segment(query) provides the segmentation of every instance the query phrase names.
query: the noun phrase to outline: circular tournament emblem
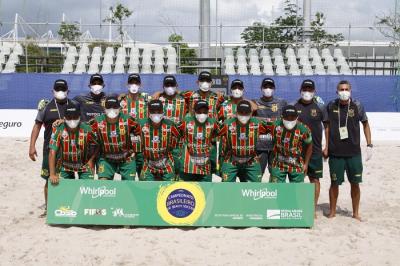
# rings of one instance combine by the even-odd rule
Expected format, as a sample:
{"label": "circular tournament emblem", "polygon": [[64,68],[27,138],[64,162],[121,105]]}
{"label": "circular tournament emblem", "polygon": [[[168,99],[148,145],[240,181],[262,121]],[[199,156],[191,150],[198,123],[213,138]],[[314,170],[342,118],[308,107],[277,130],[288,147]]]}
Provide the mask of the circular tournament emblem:
{"label": "circular tournament emblem", "polygon": [[161,187],[157,197],[157,211],[161,218],[167,223],[171,225],[193,225],[200,217],[204,210],[206,204],[204,192],[200,186],[194,183],[177,182],[172,184]]}

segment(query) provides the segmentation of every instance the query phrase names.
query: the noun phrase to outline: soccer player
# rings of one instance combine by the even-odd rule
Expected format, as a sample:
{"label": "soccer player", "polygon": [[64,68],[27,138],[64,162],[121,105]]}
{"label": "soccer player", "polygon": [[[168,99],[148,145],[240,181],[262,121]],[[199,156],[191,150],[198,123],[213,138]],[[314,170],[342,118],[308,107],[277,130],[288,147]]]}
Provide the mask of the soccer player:
{"label": "soccer player", "polygon": [[267,131],[267,124],[252,116],[252,109],[250,101],[242,100],[237,105],[237,116],[226,120],[225,121],[220,131],[219,135],[224,137],[226,139],[227,153],[225,154],[224,161],[222,165],[222,180],[225,182],[235,182],[237,176],[240,176],[242,182],[260,182],[262,177],[261,168],[256,150],[256,144],[259,134],[266,133]]}
{"label": "soccer player", "polygon": [[[32,130],[30,140],[29,156],[32,161],[36,161],[37,153],[35,145],[41,129],[42,125],[44,126],[45,130],[44,135],[43,152],[43,156],[41,172],[41,177],[47,181],[44,186],[45,208],[47,205],[47,189],[49,174],[49,164],[48,160],[49,152],[49,144],[52,132],[52,126],[54,122],[63,118],[64,116],[67,105],[71,100],[67,99],[68,91],[68,86],[66,80],[59,79],[55,81],[53,88],[53,95],[54,97],[51,101],[43,100],[40,101],[38,107],[38,113],[35,120],[35,123]],[[46,216],[46,211],[45,211],[42,216]]]}
{"label": "soccer player", "polygon": [[320,190],[320,184],[319,179],[323,177],[323,153],[326,158],[328,151],[328,141],[325,145],[324,151],[322,149],[322,132],[324,131],[326,141],[329,136],[328,117],[326,109],[321,101],[318,101],[315,95],[315,83],[311,80],[307,79],[302,82],[300,90],[301,98],[293,105],[296,107],[299,114],[299,120],[309,127],[311,129],[313,144],[313,152],[308,167],[307,174],[310,180],[315,186],[315,207],[317,206]]}
{"label": "soccer player", "polygon": [[[164,118],[168,119],[172,121],[177,125],[181,123],[186,115],[188,111],[187,105],[184,97],[177,93],[177,89],[178,85],[176,80],[174,76],[169,75],[164,77],[163,84],[163,91],[160,95],[159,99],[163,104],[163,108]],[[175,172],[178,175],[181,169],[181,159],[183,143],[182,138],[178,142],[177,146],[172,152],[174,160],[174,164]]]}
{"label": "soccer player", "polygon": [[[264,78],[261,84],[262,98],[255,100],[257,105],[256,116],[261,119],[269,121],[274,121],[280,118],[282,112],[282,108],[287,105],[286,101],[280,98],[274,96],[276,89],[275,83],[273,79],[269,78]],[[273,147],[272,136],[269,134],[261,134],[259,139],[257,143],[257,152],[260,158],[261,170],[263,174],[267,166],[270,173],[271,173],[272,153]]]}
{"label": "soccer player", "polygon": [[75,101],[79,103],[81,112],[81,118],[82,122],[87,122],[92,120],[96,117],[104,113],[104,108],[105,94],[103,91],[105,86],[104,81],[102,75],[98,74],[93,74],[90,78],[89,84],[90,92],[85,95],[79,95],[74,98]]}
{"label": "soccer player", "polygon": [[298,120],[298,113],[296,107],[287,104],[282,111],[282,119],[276,120],[272,125],[271,135],[273,136],[273,154],[271,174],[270,182],[279,183],[285,183],[287,175],[290,182],[299,183],[304,182],[304,179],[312,153],[312,138],[310,129],[308,127]]}
{"label": "soccer player", "polygon": [[367,144],[367,153],[366,160],[371,160],[373,146],[371,142],[371,134],[369,122],[363,105],[358,101],[351,97],[351,84],[347,81],[343,80],[338,83],[337,88],[338,99],[332,100],[327,106],[327,110],[329,122],[329,150],[328,148],[331,183],[329,192],[330,204],[330,209],[329,218],[335,217],[337,200],[339,192],[339,187],[344,181],[345,171],[351,186],[351,193],[353,212],[353,218],[362,221],[359,213],[360,193],[360,189],[359,185],[362,181],[363,166],[362,162],[360,142],[360,122],[362,123],[363,129]]}
{"label": "soccer player", "polygon": [[[89,159],[88,149],[90,143],[96,143],[96,138],[92,131],[91,127],[87,124],[80,121],[80,111],[78,105],[71,102],[69,102],[65,111],[64,122],[58,126],[53,128],[53,131],[50,142],[49,166],[50,170],[50,180],[52,184],[56,184],[59,182],[59,178],[74,179],[75,177],[75,172],[77,172],[80,179],[93,179],[94,163],[94,153]],[[61,170],[58,176],[56,172],[56,156],[59,149],[61,154]]]}
{"label": "soccer player", "polygon": [[178,127],[178,129],[184,141],[183,145],[182,166],[180,176],[180,180],[187,181],[200,181],[211,182],[212,180],[211,164],[210,157],[212,140],[217,136],[219,130],[219,126],[216,120],[208,116],[209,108],[208,103],[202,99],[196,102],[194,109],[195,113],[194,115],[188,115]]}
{"label": "soccer player", "polygon": [[175,176],[174,163],[172,154],[172,150],[176,148],[177,140],[179,133],[172,121],[163,118],[163,103],[159,100],[151,100],[148,105],[149,118],[139,120],[141,131],[141,137],[144,160],[144,165],[141,173],[140,180],[147,181],[161,180],[166,181],[174,180]]}
{"label": "soccer player", "polygon": [[117,95],[111,95],[106,97],[105,102],[105,114],[98,116],[91,125],[93,130],[96,134],[100,148],[100,157],[98,163],[98,178],[100,179],[113,180],[115,173],[120,173],[122,180],[134,180],[136,175],[136,170],[135,155],[131,141],[131,134],[138,135],[140,128],[137,122],[127,115],[120,112],[120,103]]}
{"label": "soccer player", "polygon": [[237,104],[237,103],[243,99],[244,90],[244,86],[243,81],[239,80],[241,79],[236,79],[231,82],[230,91],[231,89],[231,96],[223,102],[220,108],[218,113],[218,117],[219,121],[225,121],[225,120],[236,116]]}
{"label": "soccer player", "polygon": [[[119,96],[120,102],[122,109],[122,113],[128,115],[137,121],[140,119],[144,119],[148,117],[147,109],[147,105],[151,97],[147,93],[141,92],[141,77],[137,74],[130,74],[128,77],[128,94],[122,94]],[[143,157],[140,136],[136,136],[132,134],[131,137],[131,142],[133,146],[133,152],[135,153],[136,171],[139,177],[143,166]]]}

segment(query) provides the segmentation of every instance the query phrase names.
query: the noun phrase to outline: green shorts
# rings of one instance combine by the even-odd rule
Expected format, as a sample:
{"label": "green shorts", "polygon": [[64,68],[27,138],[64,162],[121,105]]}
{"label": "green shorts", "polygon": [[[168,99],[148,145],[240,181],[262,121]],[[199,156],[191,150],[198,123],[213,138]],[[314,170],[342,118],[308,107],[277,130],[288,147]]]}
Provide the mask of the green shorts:
{"label": "green shorts", "polygon": [[[75,179],[75,173],[72,171],[66,171],[63,167],[60,172],[60,178],[67,179]],[[79,179],[94,179],[94,176],[91,170],[90,169],[86,172],[78,172],[78,175]]]}
{"label": "green shorts", "polygon": [[124,180],[135,180],[136,174],[136,163],[135,159],[130,160],[132,161],[125,162],[121,162],[119,163],[107,161],[107,160],[101,157],[99,158],[98,167],[98,179],[105,178],[109,180],[113,180],[114,178],[115,173],[119,173],[121,175],[121,179]]}
{"label": "green shorts", "polygon": [[307,175],[312,178],[316,178],[318,179],[323,177],[323,160],[322,155],[318,154],[316,155],[312,155],[308,167]]}
{"label": "green shorts", "polygon": [[212,182],[212,174],[206,175],[197,174],[185,173],[181,172],[179,176],[179,181],[196,182]]}
{"label": "green shorts", "polygon": [[140,181],[175,181],[176,174],[173,171],[172,173],[156,174],[152,173],[147,167],[147,169],[141,172]]}
{"label": "green shorts", "polygon": [[224,161],[221,168],[222,176],[222,182],[236,182],[238,176],[241,182],[261,182],[262,176],[260,163],[258,161],[254,161],[250,163],[242,164],[234,164],[230,161]]}
{"label": "green shorts", "polygon": [[140,176],[141,171],[143,167],[144,161],[144,157],[142,152],[137,152],[139,153],[135,153],[136,169],[136,173],[137,171],[138,176]]}
{"label": "green shorts", "polygon": [[362,154],[350,157],[343,157],[329,156],[329,163],[331,182],[334,185],[341,185],[344,181],[344,175],[345,171],[350,183],[358,184],[362,182],[362,174],[363,170],[362,159],[361,155]]}
{"label": "green shorts", "polygon": [[296,172],[280,171],[280,169],[275,167],[274,166],[271,170],[270,182],[273,183],[286,183],[286,176],[288,176],[290,184],[291,183],[303,183],[304,181],[305,174],[302,172]]}

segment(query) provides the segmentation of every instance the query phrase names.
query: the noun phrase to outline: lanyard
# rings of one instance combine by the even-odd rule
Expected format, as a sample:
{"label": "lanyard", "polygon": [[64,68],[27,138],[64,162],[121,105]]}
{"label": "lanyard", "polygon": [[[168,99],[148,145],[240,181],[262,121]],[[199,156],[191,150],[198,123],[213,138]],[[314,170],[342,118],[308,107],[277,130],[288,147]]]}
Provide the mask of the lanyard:
{"label": "lanyard", "polygon": [[[349,101],[346,115],[345,126],[347,129],[347,125],[349,113],[349,109],[351,101],[350,99]],[[340,101],[338,104],[338,116],[339,128],[341,127],[340,118]]]}
{"label": "lanyard", "polygon": [[[59,119],[61,119],[61,117],[58,106],[57,102],[55,99],[55,103],[58,114]],[[67,100],[67,106],[68,104],[68,98]]]}

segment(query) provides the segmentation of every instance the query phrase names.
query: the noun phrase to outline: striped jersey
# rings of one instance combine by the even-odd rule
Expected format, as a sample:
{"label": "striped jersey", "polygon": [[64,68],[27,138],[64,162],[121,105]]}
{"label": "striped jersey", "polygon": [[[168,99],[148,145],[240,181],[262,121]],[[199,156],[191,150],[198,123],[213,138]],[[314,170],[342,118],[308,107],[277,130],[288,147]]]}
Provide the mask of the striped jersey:
{"label": "striped jersey", "polygon": [[283,124],[282,120],[277,120],[271,124],[271,128],[273,139],[274,146],[273,151],[274,151],[274,155],[272,163],[272,167],[278,168],[283,172],[302,172],[304,163],[303,148],[304,144],[308,144],[312,143],[312,138],[310,129],[304,124],[298,121],[295,128],[290,131],[285,128]]}
{"label": "striped jersey", "polygon": [[[120,102],[121,108],[122,113],[126,114],[136,120],[136,121],[140,119],[144,119],[148,117],[148,109],[147,104],[151,97],[146,93],[140,93],[135,101],[129,93],[126,95],[124,94],[120,95]],[[136,153],[142,151],[140,136],[136,136],[131,133],[131,142],[133,147],[133,151]]]}
{"label": "striped jersey", "polygon": [[107,122],[106,115],[102,115],[95,118],[95,120],[92,124],[92,130],[96,133],[99,143],[101,149],[101,153],[103,157],[107,160],[119,162],[131,161],[132,148],[130,136],[135,133],[139,126],[132,118],[127,115],[120,112],[117,123],[111,123]]}
{"label": "striped jersey", "polygon": [[206,122],[202,124],[198,122],[194,116],[187,116],[178,127],[180,134],[184,141],[183,148],[183,172],[188,173],[206,175],[210,174],[211,172],[210,152],[212,144],[211,143],[215,136],[216,137],[219,131],[219,127],[217,121],[212,118],[207,118]]}
{"label": "striped jersey", "polygon": [[229,98],[224,101],[221,106],[218,113],[218,120],[220,121],[224,121],[227,119],[228,119],[232,118],[236,116],[237,109],[237,105],[230,96]]}
{"label": "striped jersey", "polygon": [[241,125],[237,118],[232,118],[225,120],[221,128],[219,135],[223,137],[226,141],[227,153],[229,156],[225,156],[225,161],[231,160],[232,156],[242,158],[246,157],[251,158],[256,157],[256,144],[260,134],[264,134],[268,131],[268,127],[266,123],[252,116],[246,125]]}
{"label": "striped jersey", "polygon": [[213,118],[218,119],[218,112],[222,103],[223,103],[225,99],[222,95],[219,95],[214,92],[210,91],[204,96],[203,97],[199,91],[186,91],[181,93],[181,94],[185,99],[190,109],[189,111],[193,114],[194,107],[197,101],[202,100],[208,101],[207,102],[209,106],[209,117]]}
{"label": "striped jersey", "polygon": [[175,124],[179,124],[184,118],[185,117],[188,110],[186,102],[184,97],[179,94],[175,94],[177,95],[171,99],[170,99],[163,94],[160,95],[159,100],[163,103],[164,117],[167,118],[175,123]]}
{"label": "striped jersey", "polygon": [[177,139],[179,137],[179,133],[174,123],[167,119],[163,119],[158,127],[154,127],[150,119],[141,119],[139,122],[141,130],[142,152],[143,150],[144,162],[143,171],[150,170],[154,174],[174,173],[174,165],[171,151],[176,147]]}
{"label": "striped jersey", "polygon": [[97,142],[96,137],[91,128],[88,124],[81,122],[78,128],[74,131],[68,130],[64,123],[63,123],[56,127],[53,127],[53,132],[51,136],[49,148],[57,152],[60,152],[62,164],[66,171],[72,171],[87,172],[88,170],[87,163],[90,158],[88,152],[90,144],[94,144]]}

